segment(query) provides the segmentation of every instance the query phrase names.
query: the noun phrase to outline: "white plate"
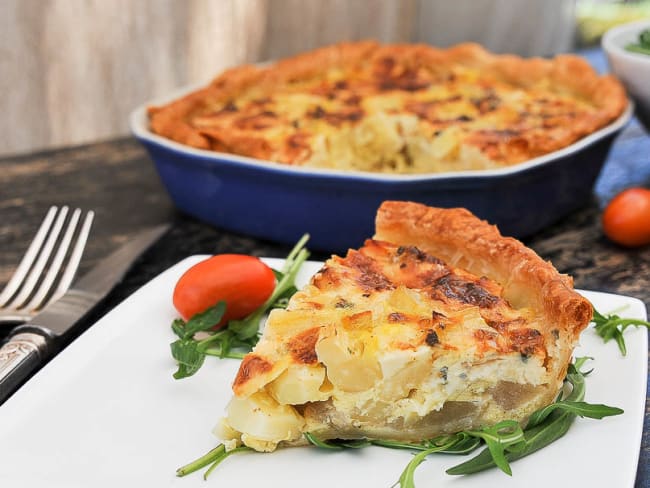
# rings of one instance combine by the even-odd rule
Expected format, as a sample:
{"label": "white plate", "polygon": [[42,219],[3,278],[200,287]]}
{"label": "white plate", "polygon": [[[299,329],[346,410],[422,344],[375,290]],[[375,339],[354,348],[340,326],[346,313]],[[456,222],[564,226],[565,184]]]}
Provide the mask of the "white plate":
{"label": "white plate", "polygon": [[[21,388],[0,409],[0,487],[114,487],[119,485],[148,487],[265,486],[302,487],[390,487],[412,456],[409,452],[375,447],[343,452],[326,452],[313,448],[283,449],[271,454],[235,454],[213,472],[206,485],[200,472],[179,479],[174,470],[208,451],[219,442],[210,433],[231,395],[230,385],[238,367],[237,360],[209,360],[193,378],[176,381],[172,377],[175,367],[168,348],[174,338],[169,326],[176,315],[171,302],[172,288],[183,271],[203,257],[194,255],[158,276],[95,324]],[[416,471],[417,487],[546,487],[562,479],[562,486],[633,487],[641,439],[646,390],[647,360],[647,330],[635,328],[626,332],[628,357],[622,358],[614,342],[604,345],[591,329],[584,332],[576,355],[592,355],[594,371],[588,378],[586,401],[622,407],[624,415],[600,420],[577,419],[566,436],[545,449],[512,464],[513,478],[495,470],[465,477],[450,477],[443,471],[467,458],[452,456],[430,456]],[[645,307],[638,299],[584,291],[600,312],[618,311],[628,317],[645,318]],[[304,265],[298,280],[304,283],[320,266],[311,262]],[[279,267],[282,261],[269,259],[270,266]]]}

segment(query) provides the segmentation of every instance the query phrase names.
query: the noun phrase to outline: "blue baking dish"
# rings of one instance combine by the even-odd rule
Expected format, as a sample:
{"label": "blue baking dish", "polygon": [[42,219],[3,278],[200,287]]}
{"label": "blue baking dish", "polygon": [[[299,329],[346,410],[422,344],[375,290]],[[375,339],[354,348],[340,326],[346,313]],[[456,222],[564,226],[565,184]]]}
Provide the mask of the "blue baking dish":
{"label": "blue baking dish", "polygon": [[172,200],[181,211],[225,230],[293,245],[306,231],[311,235],[309,248],[326,252],[341,252],[360,245],[374,233],[374,218],[378,207],[383,200],[407,200],[440,207],[464,207],[498,227],[504,235],[523,238],[536,232],[582,205],[591,197],[593,187],[615,137],[630,119],[633,111],[632,102],[617,121],[559,151],[504,169],[409,175],[392,175],[295,167],[228,154],[192,148],[154,134],[149,130],[146,107],[162,103],[158,101],[137,108],[130,116],[131,131],[145,146]]}

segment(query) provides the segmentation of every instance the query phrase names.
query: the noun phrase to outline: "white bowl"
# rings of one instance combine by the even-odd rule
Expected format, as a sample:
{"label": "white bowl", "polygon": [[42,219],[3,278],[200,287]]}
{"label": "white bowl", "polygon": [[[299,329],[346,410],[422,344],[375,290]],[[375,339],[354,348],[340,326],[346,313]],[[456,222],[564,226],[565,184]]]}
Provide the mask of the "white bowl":
{"label": "white bowl", "polygon": [[650,55],[628,51],[624,48],[629,44],[638,42],[639,35],[643,30],[650,29],[650,18],[621,25],[608,30],[602,38],[602,46],[607,56],[612,73],[621,80],[631,97],[635,100],[637,115],[646,128],[650,132]]}

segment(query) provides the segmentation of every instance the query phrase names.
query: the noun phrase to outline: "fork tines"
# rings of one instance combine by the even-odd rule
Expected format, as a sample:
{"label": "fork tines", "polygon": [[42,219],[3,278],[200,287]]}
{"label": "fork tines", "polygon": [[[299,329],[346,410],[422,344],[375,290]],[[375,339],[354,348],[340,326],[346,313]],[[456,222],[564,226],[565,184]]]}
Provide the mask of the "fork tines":
{"label": "fork tines", "polygon": [[69,216],[69,208],[52,206],[46,216],[13,275],[0,294],[0,312],[4,310],[13,310],[33,314],[49,303],[61,297],[68,289],[77,270],[88,236],[94,215],[92,211],[86,212],[83,222],[79,225],[82,212],[78,207]]}

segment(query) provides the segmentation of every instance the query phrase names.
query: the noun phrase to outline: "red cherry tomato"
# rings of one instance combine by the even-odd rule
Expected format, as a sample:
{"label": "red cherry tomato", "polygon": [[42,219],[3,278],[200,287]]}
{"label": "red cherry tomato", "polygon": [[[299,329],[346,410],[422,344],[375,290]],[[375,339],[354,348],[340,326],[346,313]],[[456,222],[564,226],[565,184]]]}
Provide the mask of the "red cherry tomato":
{"label": "red cherry tomato", "polygon": [[266,301],[273,291],[275,286],[275,276],[273,271],[256,257],[246,255],[224,254],[211,257],[194,265],[182,275],[175,287],[173,295],[173,304],[182,317],[186,320],[197,313],[202,312],[222,300],[226,302],[226,311],[222,320],[217,326],[222,326],[231,319],[240,319],[250,314],[258,308]]}
{"label": "red cherry tomato", "polygon": [[602,217],[603,230],[607,237],[613,241],[625,246],[632,247],[640,246],[650,243],[650,190],[643,188],[630,188],[615,196],[607,206]]}

